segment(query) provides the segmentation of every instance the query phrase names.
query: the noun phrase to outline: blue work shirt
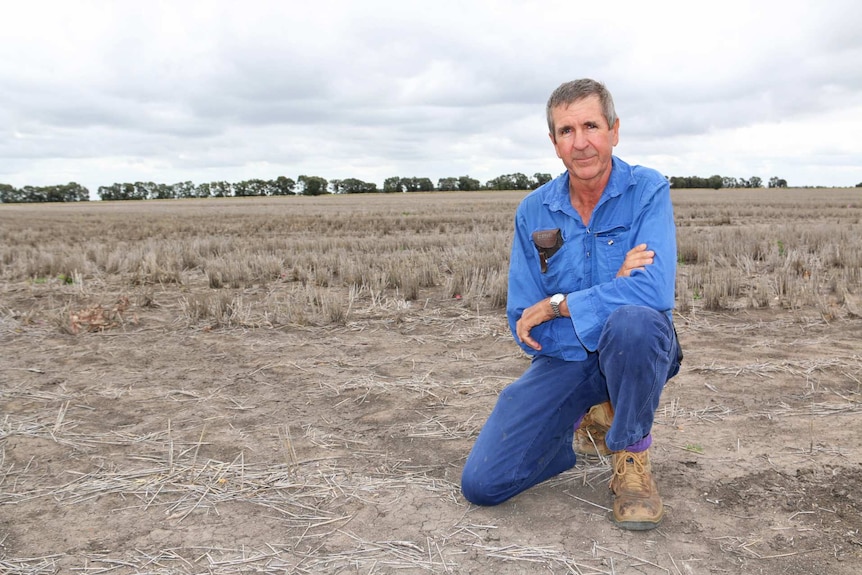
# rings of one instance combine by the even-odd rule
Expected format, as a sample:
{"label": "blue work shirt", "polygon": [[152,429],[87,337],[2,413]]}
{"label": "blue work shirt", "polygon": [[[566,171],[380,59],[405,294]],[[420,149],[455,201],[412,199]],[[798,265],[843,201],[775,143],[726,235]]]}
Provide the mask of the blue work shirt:
{"label": "blue work shirt", "polygon": [[[571,317],[549,320],[533,328],[530,335],[542,345],[540,353],[518,341],[520,346],[530,355],[545,355],[571,361],[586,359],[588,353],[596,350],[603,327],[611,312],[623,305],[642,305],[671,315],[674,302],[677,251],[674,220],[668,180],[657,171],[640,166],[631,166],[614,155],[610,178],[586,226],[570,201],[568,171],[537,189],[523,199],[516,212],[515,229],[510,261],[507,306],[507,313],[510,329],[517,343],[515,324],[526,308],[556,293],[565,293]],[[642,242],[655,253],[654,262],[643,270],[634,270],[629,277],[616,277],[628,251]],[[533,241],[533,232],[560,229],[563,245],[546,260],[547,268],[543,274],[539,252]]]}

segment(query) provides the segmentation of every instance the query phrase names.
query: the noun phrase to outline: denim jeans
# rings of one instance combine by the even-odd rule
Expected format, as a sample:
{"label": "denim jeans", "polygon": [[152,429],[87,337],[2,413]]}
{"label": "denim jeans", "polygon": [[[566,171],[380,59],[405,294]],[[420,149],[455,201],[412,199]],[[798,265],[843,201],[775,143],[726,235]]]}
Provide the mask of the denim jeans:
{"label": "denim jeans", "polygon": [[650,433],[663,385],[678,372],[682,355],[672,322],[665,314],[640,306],[623,306],[612,313],[605,325],[596,350],[583,361],[569,361],[543,356],[536,356],[524,374],[501,392],[467,459],[462,475],[462,492],[469,502],[481,505],[496,505],[541,482],[573,467],[577,460],[572,445],[575,422],[593,405],[610,400],[615,411],[613,423],[605,439],[610,450],[618,451],[641,440]]}

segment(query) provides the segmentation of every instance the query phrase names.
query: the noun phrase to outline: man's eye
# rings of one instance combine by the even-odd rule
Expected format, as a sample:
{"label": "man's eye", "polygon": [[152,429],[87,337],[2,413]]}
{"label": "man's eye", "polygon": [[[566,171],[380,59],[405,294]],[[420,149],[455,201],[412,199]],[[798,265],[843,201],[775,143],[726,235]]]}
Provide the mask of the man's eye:
{"label": "man's eye", "polygon": [[587,123],[586,126],[589,129],[594,129],[598,128],[598,125],[590,122],[591,123]]}

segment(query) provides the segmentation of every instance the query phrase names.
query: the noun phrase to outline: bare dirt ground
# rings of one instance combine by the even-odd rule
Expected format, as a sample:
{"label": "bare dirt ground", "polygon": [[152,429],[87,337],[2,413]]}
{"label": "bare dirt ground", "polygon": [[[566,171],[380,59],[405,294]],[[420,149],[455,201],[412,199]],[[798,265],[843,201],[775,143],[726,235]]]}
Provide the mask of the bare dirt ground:
{"label": "bare dirt ground", "polygon": [[[608,465],[587,463],[500,506],[484,509],[464,502],[458,484],[463,461],[499,390],[523,372],[528,362],[511,341],[502,310],[472,310],[433,290],[389,313],[356,313],[343,326],[270,329],[193,329],[179,325],[176,293],[156,290],[148,307],[131,303],[122,325],[96,333],[63,334],[56,326],[16,320],[25,309],[45,305],[47,287],[21,283],[3,287],[0,309],[19,311],[0,318],[0,573],[620,573],[671,574],[727,573],[856,575],[862,571],[862,356],[862,320],[849,318],[826,322],[818,314],[779,309],[710,313],[693,309],[676,317],[686,356],[681,372],[666,388],[656,425],[653,461],[668,513],[660,529],[643,533],[622,532],[609,522]],[[110,305],[109,290],[90,301]]]}

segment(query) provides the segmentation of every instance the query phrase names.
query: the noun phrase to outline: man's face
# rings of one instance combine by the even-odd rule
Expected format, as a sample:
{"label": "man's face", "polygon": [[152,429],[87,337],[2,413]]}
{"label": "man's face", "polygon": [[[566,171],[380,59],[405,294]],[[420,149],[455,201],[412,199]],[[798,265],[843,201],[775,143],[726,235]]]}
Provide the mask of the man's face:
{"label": "man's face", "polygon": [[551,110],[554,126],[554,133],[550,135],[558,157],[563,161],[571,178],[582,183],[594,183],[599,182],[610,173],[613,147],[618,143],[619,118],[615,121],[614,125],[609,127],[603,113],[598,96],[591,96],[570,104],[556,107]]}

